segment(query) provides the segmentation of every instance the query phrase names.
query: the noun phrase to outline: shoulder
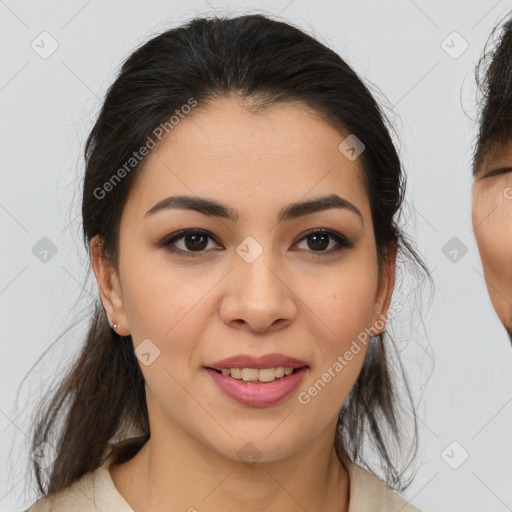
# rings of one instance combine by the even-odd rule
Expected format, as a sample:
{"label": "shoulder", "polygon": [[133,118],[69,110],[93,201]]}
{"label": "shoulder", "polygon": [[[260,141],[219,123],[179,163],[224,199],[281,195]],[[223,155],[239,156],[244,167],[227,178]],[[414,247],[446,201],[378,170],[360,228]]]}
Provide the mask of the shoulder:
{"label": "shoulder", "polygon": [[35,502],[26,512],[67,512],[71,510],[80,510],[80,512],[99,512],[101,511],[96,500],[95,491],[95,483],[102,474],[103,476],[104,464],[95,470],[84,475],[78,480],[59,492],[49,497],[44,497]]}
{"label": "shoulder", "polygon": [[27,512],[62,512],[79,508],[83,512],[95,511],[99,510],[94,504],[93,472],[82,476],[79,480],[52,496],[46,498],[42,498],[37,501],[29,508]]}
{"label": "shoulder", "polygon": [[386,485],[376,476],[344,457],[343,463],[349,473],[350,483],[350,501],[349,512],[422,512],[402,497],[395,491]]}

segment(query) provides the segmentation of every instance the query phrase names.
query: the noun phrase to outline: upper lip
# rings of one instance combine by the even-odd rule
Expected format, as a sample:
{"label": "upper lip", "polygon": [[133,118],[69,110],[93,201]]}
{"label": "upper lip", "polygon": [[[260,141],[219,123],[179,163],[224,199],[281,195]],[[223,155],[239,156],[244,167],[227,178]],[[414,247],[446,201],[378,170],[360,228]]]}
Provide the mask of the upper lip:
{"label": "upper lip", "polygon": [[259,369],[279,367],[300,368],[304,366],[308,366],[306,362],[280,353],[272,353],[256,357],[248,355],[239,354],[204,366],[218,370],[234,368],[255,368]]}

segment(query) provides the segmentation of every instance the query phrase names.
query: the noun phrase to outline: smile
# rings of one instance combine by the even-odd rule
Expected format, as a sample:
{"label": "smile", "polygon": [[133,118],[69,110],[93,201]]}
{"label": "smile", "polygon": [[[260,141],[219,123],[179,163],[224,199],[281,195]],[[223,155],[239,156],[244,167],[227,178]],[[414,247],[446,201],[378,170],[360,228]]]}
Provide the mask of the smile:
{"label": "smile", "polygon": [[218,370],[211,368],[204,368],[215,384],[226,396],[240,404],[253,407],[263,407],[277,404],[292,394],[299,385],[309,370],[308,366],[294,369],[281,367],[260,369],[254,368],[237,368]]}

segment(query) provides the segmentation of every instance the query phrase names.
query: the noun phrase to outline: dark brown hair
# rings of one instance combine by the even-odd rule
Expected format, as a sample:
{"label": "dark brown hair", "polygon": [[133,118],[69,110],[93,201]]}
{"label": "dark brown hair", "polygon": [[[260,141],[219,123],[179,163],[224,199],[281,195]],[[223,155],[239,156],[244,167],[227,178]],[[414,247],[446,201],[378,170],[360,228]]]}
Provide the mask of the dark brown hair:
{"label": "dark brown hair", "polygon": [[[292,25],[259,14],[229,18],[196,18],[181,26],[161,33],[138,48],[125,62],[107,93],[100,112],[86,143],[82,209],[84,242],[89,252],[91,238],[100,234],[105,257],[117,270],[120,217],[134,181],[143,169],[144,159],[111,189],[106,200],[98,199],[97,192],[163,122],[192,97],[198,102],[197,108],[207,107],[209,100],[225,96],[237,97],[255,109],[281,102],[296,101],[310,107],[343,134],[352,133],[367,146],[359,157],[370,202],[380,270],[390,248],[398,246],[399,254],[409,258],[430,277],[427,268],[397,225],[405,192],[405,176],[383,114],[369,90],[343,59],[333,51]],[[35,461],[33,467],[40,492],[48,496],[56,493],[100,465],[106,456],[114,453],[114,462],[122,462],[132,457],[150,437],[150,429],[143,378],[130,336],[122,338],[112,330],[100,299],[95,302],[86,339],[78,357],[47,404],[42,404],[31,441],[32,450],[46,441],[56,449],[57,457],[49,468],[47,482],[43,481],[44,471]],[[380,457],[387,484],[401,490],[405,484],[402,479],[404,467],[399,467],[394,459],[401,446],[403,432],[399,405],[411,412],[415,455],[417,446],[417,428],[411,396],[405,380],[405,403],[399,404],[394,377],[405,377],[400,363],[392,374],[387,361],[394,345],[385,332],[369,343],[367,355],[356,383],[340,412],[335,446],[344,448],[352,459],[366,465],[363,455],[364,440],[369,439]]]}
{"label": "dark brown hair", "polygon": [[[477,173],[484,159],[509,141],[512,136],[512,18],[509,14],[495,25],[487,41],[481,57],[475,69],[475,78],[478,89],[479,98],[478,103],[479,124],[476,144],[474,145],[473,164],[473,174]],[[507,21],[502,24],[503,19]]]}

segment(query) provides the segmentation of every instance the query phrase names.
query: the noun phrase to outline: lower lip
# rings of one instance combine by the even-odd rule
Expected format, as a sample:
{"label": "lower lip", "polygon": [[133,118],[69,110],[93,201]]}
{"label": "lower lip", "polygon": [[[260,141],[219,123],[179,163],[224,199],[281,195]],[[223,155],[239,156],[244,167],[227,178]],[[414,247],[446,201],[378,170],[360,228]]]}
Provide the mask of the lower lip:
{"label": "lower lip", "polygon": [[288,376],[273,381],[268,383],[252,382],[247,382],[227,376],[225,376],[210,368],[206,368],[207,373],[211,376],[219,388],[229,397],[241,404],[254,407],[263,407],[273,405],[285,399],[297,388],[307,372],[308,367],[303,367]]}

